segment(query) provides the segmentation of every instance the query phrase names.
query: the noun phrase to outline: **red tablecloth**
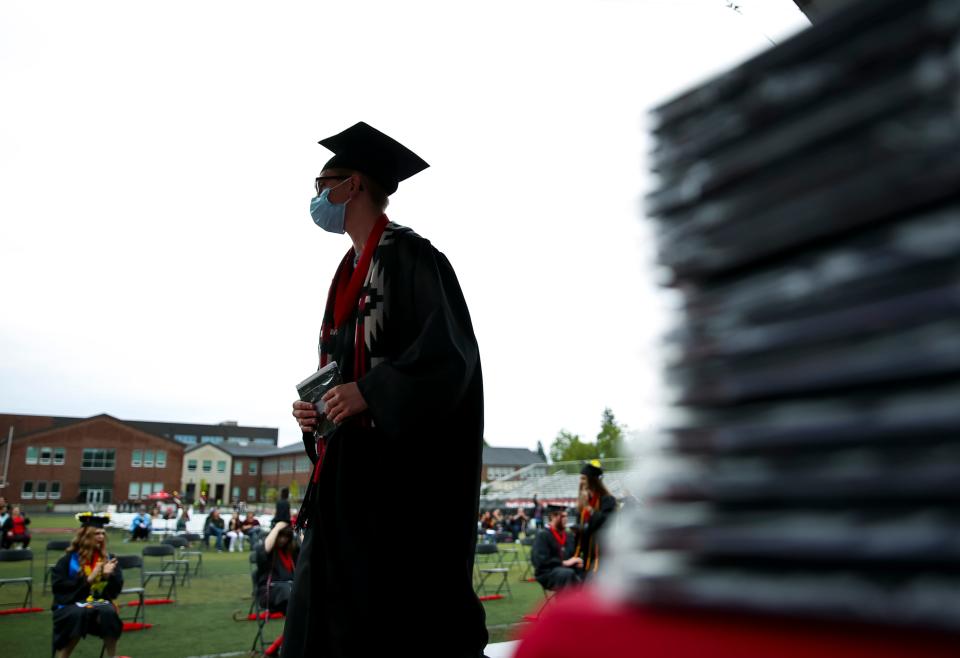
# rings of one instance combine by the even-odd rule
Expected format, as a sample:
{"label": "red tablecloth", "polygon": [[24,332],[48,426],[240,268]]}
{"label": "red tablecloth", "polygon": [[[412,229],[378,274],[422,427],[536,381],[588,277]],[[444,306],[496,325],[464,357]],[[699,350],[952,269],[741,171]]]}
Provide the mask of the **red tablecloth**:
{"label": "red tablecloth", "polygon": [[520,633],[521,642],[513,658],[888,658],[960,658],[960,636],[933,632],[909,631],[875,626],[776,619],[738,614],[656,610],[608,603],[588,589],[563,595],[549,605],[539,619]]}

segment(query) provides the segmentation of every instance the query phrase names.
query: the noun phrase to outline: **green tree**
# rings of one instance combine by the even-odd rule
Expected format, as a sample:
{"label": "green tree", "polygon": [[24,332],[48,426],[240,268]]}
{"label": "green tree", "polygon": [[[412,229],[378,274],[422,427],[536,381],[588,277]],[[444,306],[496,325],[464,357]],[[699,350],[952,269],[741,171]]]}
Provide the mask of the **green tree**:
{"label": "green tree", "polygon": [[616,421],[614,414],[610,408],[605,408],[602,417],[601,429],[597,437],[597,450],[599,458],[607,459],[620,457],[623,449],[623,429]]}
{"label": "green tree", "polygon": [[537,447],[536,452],[542,461],[547,462],[547,456],[546,456],[542,442],[538,440],[537,443]]}
{"label": "green tree", "polygon": [[295,501],[299,501],[300,493],[300,488],[298,483],[296,480],[292,480],[289,486],[289,495],[291,499]]}
{"label": "green tree", "polygon": [[571,433],[565,430],[561,430],[551,446],[550,451],[551,460],[555,462],[560,461],[578,461],[598,458],[597,448],[596,444],[582,442],[579,436]]}

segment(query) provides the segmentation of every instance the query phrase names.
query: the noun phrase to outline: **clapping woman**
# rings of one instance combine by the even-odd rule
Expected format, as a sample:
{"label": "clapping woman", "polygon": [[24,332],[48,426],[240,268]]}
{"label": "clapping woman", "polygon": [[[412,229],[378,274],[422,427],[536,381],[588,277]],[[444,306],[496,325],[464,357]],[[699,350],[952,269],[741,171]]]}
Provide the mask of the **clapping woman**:
{"label": "clapping woman", "polygon": [[52,571],[54,642],[57,658],[68,658],[82,637],[91,634],[103,638],[107,656],[115,656],[117,643],[122,631],[122,624],[114,600],[119,594],[123,585],[122,574],[116,559],[106,552],[107,537],[104,527],[110,516],[81,513],[76,516],[82,524],[65,553],[57,562]]}

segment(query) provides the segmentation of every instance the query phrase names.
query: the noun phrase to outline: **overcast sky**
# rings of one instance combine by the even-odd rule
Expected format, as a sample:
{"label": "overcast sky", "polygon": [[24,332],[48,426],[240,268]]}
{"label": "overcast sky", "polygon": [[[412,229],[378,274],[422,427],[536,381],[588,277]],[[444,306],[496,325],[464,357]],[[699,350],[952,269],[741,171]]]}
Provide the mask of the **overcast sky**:
{"label": "overcast sky", "polygon": [[229,419],[248,425],[279,427],[281,445],[300,439],[290,413],[296,383],[317,367],[316,345],[326,290],[350,239],[324,233],[312,223],[308,210],[314,178],[330,154],[315,142],[362,119],[401,141],[433,165],[391,196],[390,219],[415,229],[449,257],[464,289],[479,340],[485,380],[486,436],[491,445],[546,448],[563,428],[593,439],[605,405],[632,429],[644,431],[657,424],[663,399],[658,341],[669,320],[669,298],[658,291],[651,234],[639,201],[652,182],[646,171],[646,110],[807,25],[791,0],[739,0],[739,13],[722,0],[407,2],[43,2],[6,0],[0,7],[0,145],[0,412],[85,416],[104,413],[128,419],[213,423]]}

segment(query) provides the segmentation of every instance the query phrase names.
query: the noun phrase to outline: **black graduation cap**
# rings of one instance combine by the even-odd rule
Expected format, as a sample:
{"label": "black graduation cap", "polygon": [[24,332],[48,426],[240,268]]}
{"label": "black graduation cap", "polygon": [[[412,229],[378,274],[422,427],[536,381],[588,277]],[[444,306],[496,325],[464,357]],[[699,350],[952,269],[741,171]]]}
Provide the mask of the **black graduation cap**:
{"label": "black graduation cap", "polygon": [[566,512],[569,507],[562,505],[551,504],[547,504],[547,511],[548,515],[561,512]]}
{"label": "black graduation cap", "polygon": [[603,475],[603,471],[598,460],[592,460],[584,465],[581,470],[581,474],[589,476],[593,475],[594,476],[599,477]]}
{"label": "black graduation cap", "polygon": [[80,522],[81,526],[91,526],[99,528],[105,527],[110,521],[110,514],[101,514],[89,512],[82,512],[77,514],[76,515],[76,519]]}
{"label": "black graduation cap", "polygon": [[336,154],[324,165],[324,169],[338,168],[355,170],[366,174],[379,184],[388,196],[397,190],[398,183],[426,169],[429,165],[420,157],[394,139],[361,121],[341,132],[317,142]]}

